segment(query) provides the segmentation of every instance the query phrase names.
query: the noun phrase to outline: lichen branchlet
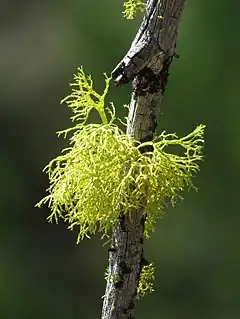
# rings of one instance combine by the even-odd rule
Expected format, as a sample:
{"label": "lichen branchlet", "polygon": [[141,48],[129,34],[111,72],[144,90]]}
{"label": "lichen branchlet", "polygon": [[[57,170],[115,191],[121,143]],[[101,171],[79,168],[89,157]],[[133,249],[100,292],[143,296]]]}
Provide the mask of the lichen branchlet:
{"label": "lichen branchlet", "polygon": [[144,265],[141,271],[140,278],[137,290],[137,299],[139,299],[144,296],[148,293],[150,293],[154,292],[153,283],[153,282],[155,278],[155,268],[152,262],[148,265]]}
{"label": "lichen branchlet", "polygon": [[123,3],[124,9],[123,14],[126,19],[134,19],[137,13],[140,12],[144,12],[146,5],[146,3],[140,0],[128,0]]}

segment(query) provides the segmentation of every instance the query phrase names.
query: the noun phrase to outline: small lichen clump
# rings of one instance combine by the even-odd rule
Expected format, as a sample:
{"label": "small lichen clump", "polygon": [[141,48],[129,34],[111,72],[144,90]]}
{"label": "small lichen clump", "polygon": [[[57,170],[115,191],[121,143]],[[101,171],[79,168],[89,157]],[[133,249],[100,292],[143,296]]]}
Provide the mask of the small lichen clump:
{"label": "small lichen clump", "polygon": [[139,283],[137,290],[137,298],[140,299],[140,298],[145,296],[146,294],[154,292],[153,283],[153,282],[155,278],[155,268],[153,264],[154,263],[151,263],[148,265],[143,266],[142,270],[141,271]]}
{"label": "small lichen clump", "polygon": [[123,12],[124,17],[127,19],[134,19],[136,15],[138,12],[142,12],[144,11],[146,6],[145,2],[144,2],[140,0],[126,0],[123,5],[125,8]]}
{"label": "small lichen clump", "polygon": [[[49,218],[50,221],[61,218],[69,224],[69,228],[79,227],[79,232],[77,242],[99,231],[103,237],[107,236],[118,217],[120,210],[128,214],[137,209],[141,208],[146,217],[145,236],[149,237],[149,232],[154,230],[155,222],[164,212],[166,203],[170,203],[174,206],[185,186],[193,186],[192,177],[199,169],[198,163],[202,160],[203,134],[204,126],[200,125],[192,133],[179,139],[175,134],[168,134],[164,132],[153,141],[142,144],[128,137],[117,125],[113,104],[106,108],[105,101],[111,79],[105,75],[106,86],[102,95],[97,93],[93,88],[93,82],[90,76],[86,76],[82,68],[78,68],[78,73],[74,76],[75,82],[71,85],[73,89],[71,94],[63,100],[72,110],[74,114],[71,120],[75,122],[74,127],[58,133],[66,136],[71,133],[70,146],[48,164],[45,169],[49,177],[50,185],[48,190],[49,194],[39,202],[37,206],[47,203],[51,211]],[[102,124],[87,124],[86,122],[90,113],[94,108],[102,119]],[[166,152],[166,148],[171,145],[179,145],[183,151],[182,156]],[[153,151],[143,154],[139,151],[147,144],[151,145]]]}

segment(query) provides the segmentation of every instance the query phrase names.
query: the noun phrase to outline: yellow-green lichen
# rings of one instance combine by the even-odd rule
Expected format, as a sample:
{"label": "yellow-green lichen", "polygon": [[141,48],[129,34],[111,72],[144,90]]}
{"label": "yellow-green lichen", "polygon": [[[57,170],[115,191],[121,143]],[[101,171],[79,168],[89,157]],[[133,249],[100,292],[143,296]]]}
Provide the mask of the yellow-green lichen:
{"label": "yellow-green lichen", "polygon": [[[164,132],[153,141],[142,144],[129,137],[117,126],[113,103],[108,108],[105,104],[105,98],[109,88],[110,78],[105,75],[106,87],[102,95],[97,93],[93,88],[93,83],[90,76],[86,76],[82,68],[79,68],[72,86],[72,93],[64,100],[72,110],[74,114],[71,120],[75,122],[75,127],[57,133],[66,136],[71,133],[69,148],[63,150],[61,155],[51,161],[45,169],[49,177],[50,185],[48,189],[48,195],[39,202],[37,206],[47,203],[51,212],[49,221],[61,219],[68,223],[70,230],[77,226],[79,230],[77,242],[99,231],[103,237],[108,234],[118,217],[120,210],[128,214],[137,209],[141,208],[146,217],[145,236],[149,237],[149,232],[154,230],[156,221],[164,212],[166,203],[170,203],[174,206],[184,188],[193,186],[192,178],[199,169],[199,163],[202,159],[203,136],[204,126],[200,125],[192,133],[179,139],[175,134],[168,134]],[[90,113],[95,108],[102,120],[102,124],[90,124],[86,122]],[[176,145],[181,147],[183,151],[181,156],[165,151],[170,145]],[[140,148],[150,144],[154,151],[142,154]]]}
{"label": "yellow-green lichen", "polygon": [[144,296],[148,293],[150,293],[154,292],[153,283],[153,282],[155,278],[155,268],[153,264],[154,263],[151,263],[148,265],[143,266],[142,270],[141,271],[139,283],[137,290],[137,299],[139,299]]}
{"label": "yellow-green lichen", "polygon": [[134,19],[137,13],[140,12],[144,12],[146,6],[145,2],[144,2],[140,0],[128,0],[124,2],[124,5],[123,3],[125,10],[124,8],[123,14],[126,19]]}

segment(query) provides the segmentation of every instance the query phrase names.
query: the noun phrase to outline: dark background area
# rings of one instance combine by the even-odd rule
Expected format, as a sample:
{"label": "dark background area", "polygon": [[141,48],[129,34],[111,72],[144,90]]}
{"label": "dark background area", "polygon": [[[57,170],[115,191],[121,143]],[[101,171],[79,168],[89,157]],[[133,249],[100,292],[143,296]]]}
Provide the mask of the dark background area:
{"label": "dark background area", "polygon": [[[66,141],[57,138],[55,132],[70,126],[70,112],[65,105],[59,105],[59,100],[69,93],[68,83],[72,81],[72,75],[79,65],[84,65],[86,72],[93,75],[96,89],[101,91],[104,85],[103,72],[110,73],[129,47],[139,24],[141,17],[132,22],[124,20],[121,14],[123,0],[64,0],[52,1],[2,0],[0,4],[0,115],[0,134],[1,138],[0,161],[0,214],[0,319],[37,318],[85,318],[90,319],[99,318],[105,286],[104,274],[107,264],[107,249],[97,236],[76,246],[76,233],[68,231],[65,224],[47,224],[48,209],[35,209],[34,204],[43,197],[48,186],[47,176],[42,173],[42,168],[66,146]],[[199,123],[207,124],[205,158],[195,182],[200,192],[186,193],[184,202],[179,204],[174,210],[169,210],[166,218],[158,222],[156,231],[146,243],[146,257],[156,263],[155,292],[137,303],[136,318],[193,319],[240,319],[239,275],[240,261],[239,246],[240,236],[239,232],[240,220],[239,208],[240,152],[239,141],[240,97],[240,38],[239,18],[240,2],[235,0],[222,1],[216,0],[188,0],[182,19],[178,48],[180,59],[174,61],[162,110],[159,128],[182,135],[188,133]],[[109,97],[116,102],[118,115],[125,116],[122,105],[129,102],[131,85],[123,88],[113,88]]]}

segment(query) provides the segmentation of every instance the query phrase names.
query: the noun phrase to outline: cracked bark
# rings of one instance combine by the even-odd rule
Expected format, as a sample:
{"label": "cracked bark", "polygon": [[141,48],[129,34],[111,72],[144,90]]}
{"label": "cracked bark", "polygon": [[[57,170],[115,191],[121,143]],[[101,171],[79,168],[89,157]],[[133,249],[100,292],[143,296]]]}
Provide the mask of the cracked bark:
{"label": "cracked bark", "polygon": [[[169,68],[173,58],[177,56],[175,51],[181,14],[184,6],[185,0],[149,0],[147,4],[145,16],[128,52],[113,71],[112,75],[116,85],[120,86],[132,81],[132,93],[128,118],[127,135],[141,142],[152,140],[154,136],[157,124],[157,120],[161,103],[167,84],[169,72]],[[133,318],[137,288],[142,267],[146,262],[143,256],[144,226],[145,220],[143,214],[142,209],[138,209],[129,216],[121,212],[113,230],[111,247],[109,249],[109,273],[104,298],[102,314],[102,319],[129,319]],[[141,149],[142,153],[150,149]]]}

